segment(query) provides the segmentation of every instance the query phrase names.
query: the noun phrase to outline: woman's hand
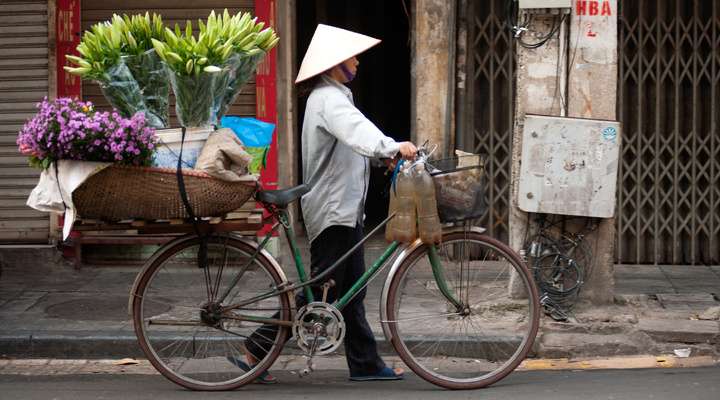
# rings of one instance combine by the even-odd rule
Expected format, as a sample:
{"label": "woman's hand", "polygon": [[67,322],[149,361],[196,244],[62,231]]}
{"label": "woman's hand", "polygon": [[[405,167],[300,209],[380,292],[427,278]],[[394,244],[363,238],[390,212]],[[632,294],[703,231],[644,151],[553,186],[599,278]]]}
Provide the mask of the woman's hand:
{"label": "woman's hand", "polygon": [[418,151],[416,147],[412,142],[407,141],[405,142],[401,142],[399,143],[400,147],[399,152],[402,157],[407,160],[414,160]]}

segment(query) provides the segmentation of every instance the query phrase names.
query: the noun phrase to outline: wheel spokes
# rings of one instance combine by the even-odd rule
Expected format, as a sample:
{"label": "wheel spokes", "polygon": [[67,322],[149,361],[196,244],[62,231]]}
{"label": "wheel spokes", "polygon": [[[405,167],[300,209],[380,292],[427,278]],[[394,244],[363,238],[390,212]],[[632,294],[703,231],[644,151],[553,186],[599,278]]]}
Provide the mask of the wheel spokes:
{"label": "wheel spokes", "polygon": [[160,372],[185,386],[193,388],[215,388],[232,386],[256,372],[259,367],[247,371],[239,367],[235,360],[244,360],[246,342],[256,344],[272,350],[273,358],[277,356],[278,340],[275,334],[266,334],[261,327],[263,323],[275,323],[275,327],[288,328],[289,306],[286,294],[267,298],[234,310],[222,311],[228,303],[220,304],[217,300],[220,295],[227,295],[227,302],[252,298],[265,289],[279,286],[267,264],[251,258],[252,253],[240,250],[227,239],[210,238],[207,250],[207,261],[201,268],[197,262],[198,244],[177,250],[170,256],[156,258],[157,265],[135,299],[142,311],[135,318],[136,324],[140,324],[142,333],[140,337],[148,358],[155,359]]}
{"label": "wheel spokes", "polygon": [[[532,293],[526,270],[495,248],[481,241],[464,239],[444,240],[438,250],[451,293],[459,299],[465,307],[457,312],[432,281],[433,269],[425,257],[414,257],[407,267],[402,266],[397,287],[393,316],[386,321],[402,343],[402,354],[407,353],[410,358],[409,365],[416,365],[424,373],[447,382],[463,383],[487,380],[505,370],[516,359],[528,341],[533,330]],[[512,274],[522,274],[524,279],[519,280],[520,298],[512,298]]]}

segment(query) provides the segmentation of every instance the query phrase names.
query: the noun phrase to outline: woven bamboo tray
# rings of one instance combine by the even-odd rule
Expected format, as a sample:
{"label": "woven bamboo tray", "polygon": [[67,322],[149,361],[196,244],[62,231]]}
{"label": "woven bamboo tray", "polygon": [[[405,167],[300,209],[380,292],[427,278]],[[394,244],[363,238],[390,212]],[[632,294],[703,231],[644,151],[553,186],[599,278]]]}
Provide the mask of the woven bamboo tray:
{"label": "woven bamboo tray", "polygon": [[[112,165],[92,176],[73,192],[73,201],[79,217],[109,221],[117,221],[129,219],[180,219],[189,217],[182,202],[179,192],[175,169]],[[189,170],[183,170],[184,181],[189,201],[197,217],[219,217],[238,209],[253,195],[257,186],[257,182],[228,182],[216,179],[202,172]]]}

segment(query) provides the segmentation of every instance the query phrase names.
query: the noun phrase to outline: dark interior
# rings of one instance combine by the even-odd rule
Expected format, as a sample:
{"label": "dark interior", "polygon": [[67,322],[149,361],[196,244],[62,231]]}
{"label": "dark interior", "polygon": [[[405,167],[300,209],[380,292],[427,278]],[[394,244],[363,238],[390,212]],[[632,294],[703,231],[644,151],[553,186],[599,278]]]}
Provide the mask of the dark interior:
{"label": "dark interior", "polygon": [[[405,141],[410,139],[410,83],[409,0],[352,2],[323,0],[297,2],[297,65],[299,66],[318,23],[322,23],[368,35],[381,39],[382,43],[359,56],[358,76],[349,84],[353,94],[356,106],[387,135],[398,141]],[[389,178],[384,167],[374,166],[372,170],[366,205],[366,229],[377,225],[387,214],[387,189]],[[301,132],[306,98],[298,98],[298,132]]]}

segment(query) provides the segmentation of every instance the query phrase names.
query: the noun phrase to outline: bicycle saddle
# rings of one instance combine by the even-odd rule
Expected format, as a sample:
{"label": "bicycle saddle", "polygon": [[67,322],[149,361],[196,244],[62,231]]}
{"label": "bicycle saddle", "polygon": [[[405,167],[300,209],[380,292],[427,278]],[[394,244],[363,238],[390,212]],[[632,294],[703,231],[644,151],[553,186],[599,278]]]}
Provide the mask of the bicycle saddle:
{"label": "bicycle saddle", "polygon": [[303,195],[310,191],[310,187],[306,184],[302,184],[291,188],[278,190],[262,190],[257,193],[256,198],[259,202],[269,203],[282,208],[299,198]]}

